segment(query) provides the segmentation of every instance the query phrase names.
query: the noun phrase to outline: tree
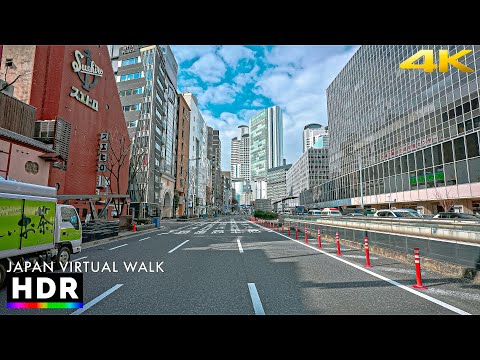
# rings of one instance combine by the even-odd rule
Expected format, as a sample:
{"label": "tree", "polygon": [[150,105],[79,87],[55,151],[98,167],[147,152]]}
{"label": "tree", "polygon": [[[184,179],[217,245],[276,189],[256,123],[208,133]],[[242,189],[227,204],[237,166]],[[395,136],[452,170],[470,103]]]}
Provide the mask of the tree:
{"label": "tree", "polygon": [[446,212],[450,211],[454,206],[457,202],[457,199],[450,198],[449,195],[450,191],[448,191],[445,187],[445,196],[442,196],[438,191],[436,187],[435,190],[435,195],[436,199],[438,199],[440,204],[443,208],[443,211]]}
{"label": "tree", "polygon": [[[111,194],[115,193],[112,186],[112,180],[115,180],[116,189],[119,194],[120,190],[121,171],[124,166],[128,166],[128,161],[130,153],[130,145],[126,145],[127,141],[125,137],[121,137],[119,141],[119,147],[117,151],[109,143],[109,154],[108,158],[107,165],[108,176],[106,176],[108,182],[107,185]],[[124,199],[117,198],[113,198],[112,201],[118,217],[122,212],[124,203]]]}
{"label": "tree", "polygon": [[28,72],[24,74],[20,74],[16,76],[14,80],[9,83],[7,80],[8,69],[14,66],[12,61],[12,64],[8,64],[6,60],[5,68],[6,67],[4,79],[4,84],[0,84],[0,92],[6,89],[11,85],[12,85],[23,75],[30,73],[31,72]]}

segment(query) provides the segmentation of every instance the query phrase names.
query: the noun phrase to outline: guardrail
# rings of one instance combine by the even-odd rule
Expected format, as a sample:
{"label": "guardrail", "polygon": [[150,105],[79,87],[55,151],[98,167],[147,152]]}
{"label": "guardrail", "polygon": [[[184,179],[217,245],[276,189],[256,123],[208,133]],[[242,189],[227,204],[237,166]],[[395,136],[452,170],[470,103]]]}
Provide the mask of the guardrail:
{"label": "guardrail", "polygon": [[446,220],[440,219],[436,220],[426,219],[407,219],[397,218],[389,219],[366,216],[367,217],[356,217],[340,216],[336,217],[330,216],[280,216],[280,221],[297,221],[301,223],[316,223],[333,226],[339,226],[347,228],[396,234],[425,237],[436,239],[440,239],[458,241],[480,244],[480,222],[465,220]]}

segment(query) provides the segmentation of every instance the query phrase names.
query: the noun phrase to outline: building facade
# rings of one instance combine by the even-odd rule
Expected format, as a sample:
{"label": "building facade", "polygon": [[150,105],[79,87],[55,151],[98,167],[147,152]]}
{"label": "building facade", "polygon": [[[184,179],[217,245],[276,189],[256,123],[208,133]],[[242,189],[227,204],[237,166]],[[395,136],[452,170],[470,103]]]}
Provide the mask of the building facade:
{"label": "building facade", "polygon": [[266,180],[267,169],[283,165],[283,119],[281,110],[277,105],[269,108],[261,110],[250,119],[250,173],[252,180]]}
{"label": "building facade", "polygon": [[240,178],[241,176],[240,150],[240,145],[241,141],[236,137],[234,137],[231,141],[231,168],[230,172],[231,178]]}
{"label": "building facade", "polygon": [[[480,124],[479,91],[480,46],[474,45],[428,46],[424,45],[398,46],[362,46],[326,90],[331,143],[330,170],[331,180],[321,187],[319,199],[323,205],[361,205],[360,185],[363,189],[363,204],[379,208],[388,207],[388,204],[398,207],[410,207],[426,213],[449,210],[443,206],[445,200],[453,202],[455,211],[476,212],[480,211],[480,167],[479,136]],[[436,54],[442,49],[447,49],[451,55],[465,49],[473,51],[458,60],[470,68],[473,72],[463,72],[451,65],[447,72],[399,69],[399,64],[423,48],[431,50]],[[362,182],[359,175],[361,168]]]}
{"label": "building facade", "polygon": [[190,173],[189,196],[190,198],[188,202],[189,210],[189,215],[197,215],[205,213],[206,209],[206,194],[208,165],[209,163],[207,156],[207,126],[198,107],[198,101],[193,93],[182,93],[191,110],[190,119],[189,169]]}
{"label": "building facade", "polygon": [[310,189],[323,183],[328,180],[329,172],[329,168],[328,149],[320,149],[310,148],[291,166],[286,175],[286,195],[289,196],[299,197],[302,191]]}
{"label": "building facade", "polygon": [[305,126],[303,133],[303,152],[312,147],[319,148],[324,148],[322,147],[328,148],[328,127],[324,127],[320,124],[313,123]]}
{"label": "building facade", "polygon": [[130,137],[133,141],[129,189],[132,202],[147,203],[148,215],[154,215],[164,217],[169,217],[173,215],[172,211],[175,182],[175,174],[177,106],[177,95],[172,81],[167,74],[166,61],[162,48],[157,45],[127,45],[118,47],[118,56],[112,57],[112,63],[116,69],[116,80]]}
{"label": "building facade", "polygon": [[219,130],[213,129],[213,133],[212,142],[213,145],[212,150],[212,165],[213,199],[214,209],[216,212],[221,211],[223,203],[223,186],[221,180],[221,145],[220,134]]}
{"label": "building facade", "polygon": [[186,214],[186,204],[185,200],[187,195],[188,175],[189,144],[190,132],[190,109],[186,101],[181,94],[178,97],[177,136],[176,180],[176,187],[175,187],[179,197],[177,209],[177,216],[181,216]]}
{"label": "building facade", "polygon": [[288,171],[292,166],[292,164],[286,164],[281,166],[269,169],[267,172],[267,181],[268,197],[272,202],[274,204],[282,201],[287,195],[286,176]]}
{"label": "building facade", "polygon": [[[129,151],[130,141],[120,101],[107,47],[100,45],[49,45],[45,46],[25,45],[4,45],[0,67],[5,70],[5,59],[11,59],[11,65],[8,70],[7,82],[20,76],[14,84],[14,97],[36,108],[36,121],[29,124],[34,130],[34,138],[46,144],[61,156],[62,160],[53,162],[49,171],[48,185],[56,187],[58,194],[67,195],[127,194]],[[79,211],[82,218],[90,211],[90,204],[84,200],[71,202]],[[96,212],[105,207],[105,202],[93,201]],[[109,217],[114,214],[113,207],[107,207]]]}

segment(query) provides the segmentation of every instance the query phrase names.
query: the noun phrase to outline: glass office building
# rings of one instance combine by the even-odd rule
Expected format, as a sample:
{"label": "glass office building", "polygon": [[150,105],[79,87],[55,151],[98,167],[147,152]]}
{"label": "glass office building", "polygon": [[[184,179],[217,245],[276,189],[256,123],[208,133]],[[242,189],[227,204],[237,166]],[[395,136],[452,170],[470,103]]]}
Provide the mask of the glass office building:
{"label": "glass office building", "polygon": [[274,106],[269,108],[261,110],[251,118],[250,123],[250,172],[252,179],[262,178],[266,180],[267,170],[271,168],[283,165],[283,121],[281,108]]}
{"label": "glass office building", "polygon": [[[378,46],[373,45],[361,47],[327,89],[327,102],[330,137],[330,180],[314,191],[316,206],[361,205],[359,168],[362,172],[363,201],[365,205],[380,208],[391,206],[416,208],[426,213],[444,210],[441,205],[443,199],[455,199],[454,204],[457,211],[470,212],[480,210],[480,168],[479,137],[480,124],[479,89],[480,45],[398,45]],[[425,72],[421,69],[400,69],[399,64],[422,49],[432,50],[438,64],[438,50],[448,50],[450,56],[464,49],[474,50],[458,60],[474,71],[464,73],[450,64],[448,72]]]}

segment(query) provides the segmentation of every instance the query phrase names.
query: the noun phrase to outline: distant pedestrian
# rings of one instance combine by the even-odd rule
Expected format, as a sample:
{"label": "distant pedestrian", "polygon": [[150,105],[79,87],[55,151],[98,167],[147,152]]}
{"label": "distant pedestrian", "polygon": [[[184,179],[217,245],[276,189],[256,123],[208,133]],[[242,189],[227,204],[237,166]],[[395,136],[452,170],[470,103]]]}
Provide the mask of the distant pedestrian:
{"label": "distant pedestrian", "polygon": [[85,223],[87,226],[91,218],[91,213],[88,213],[86,216],[85,221]]}

